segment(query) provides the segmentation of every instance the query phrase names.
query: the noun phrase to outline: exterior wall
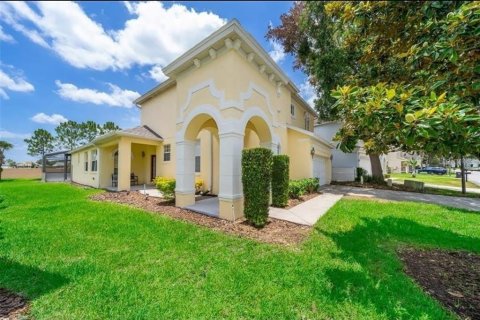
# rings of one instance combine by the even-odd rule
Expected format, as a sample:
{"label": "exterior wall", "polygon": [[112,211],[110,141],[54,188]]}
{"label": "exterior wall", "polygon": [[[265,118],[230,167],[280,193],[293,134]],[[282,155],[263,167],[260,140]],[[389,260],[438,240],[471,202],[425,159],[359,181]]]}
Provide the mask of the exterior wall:
{"label": "exterior wall", "polygon": [[314,116],[310,114],[304,106],[295,99],[294,99],[292,94],[291,105],[294,104],[293,105],[295,109],[295,116],[292,116],[291,113],[290,106],[288,106],[288,110],[285,111],[288,112],[287,120],[287,124],[306,130],[305,123],[305,118],[308,113],[309,115],[309,122],[308,131],[314,132]]}
{"label": "exterior wall", "polygon": [[288,154],[290,158],[290,179],[299,179],[312,177],[313,173],[313,158],[311,154],[312,147],[315,149],[315,155],[321,157],[325,160],[326,171],[325,176],[326,174],[327,183],[330,183],[332,178],[331,165],[331,158],[330,160],[331,151],[329,147],[306,134],[298,131],[289,129],[288,132],[289,149]]}
{"label": "exterior wall", "polygon": [[[164,139],[163,144],[157,155],[157,176],[171,177],[175,177],[175,139],[176,129],[177,91],[177,87],[174,85],[160,94],[155,96],[142,104],[141,109],[141,125],[147,125]],[[171,151],[171,161],[164,161],[163,154],[164,152],[163,145],[170,145]]]}
{"label": "exterior wall", "polygon": [[[99,187],[99,170],[98,164],[100,159],[98,158],[99,152],[97,154],[97,171],[92,173],[91,168],[91,154],[93,150],[99,150],[95,146],[90,148],[81,150],[78,152],[72,153],[71,166],[71,172],[72,182],[97,188]],[[83,170],[85,169],[85,153],[88,153],[88,171]]]}

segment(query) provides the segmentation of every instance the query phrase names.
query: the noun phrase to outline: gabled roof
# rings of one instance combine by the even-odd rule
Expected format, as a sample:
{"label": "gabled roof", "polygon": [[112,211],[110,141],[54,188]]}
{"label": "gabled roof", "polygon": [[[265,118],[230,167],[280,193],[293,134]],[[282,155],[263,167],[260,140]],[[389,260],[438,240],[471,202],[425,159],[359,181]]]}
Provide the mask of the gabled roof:
{"label": "gabled roof", "polygon": [[163,141],[163,138],[149,127],[145,125],[140,126],[128,129],[116,131],[111,132],[100,136],[96,138],[89,143],[72,150],[71,153],[77,152],[83,149],[88,148],[94,146],[103,141],[118,137],[129,137],[145,139],[157,141]]}
{"label": "gabled roof", "polygon": [[298,94],[299,90],[294,83],[273,60],[270,56],[254,37],[243,28],[237,19],[233,19],[207,37],[162,69],[163,73],[170,78],[141,96],[134,101],[135,104],[141,104],[152,97],[169,88],[176,83],[175,75],[191,67],[195,62],[200,63],[201,60],[211,55],[215,55],[217,51],[227,44],[236,49],[243,51],[249,60],[261,66],[264,72],[274,76],[275,80],[290,88],[296,98],[311,112],[316,114],[315,110]]}

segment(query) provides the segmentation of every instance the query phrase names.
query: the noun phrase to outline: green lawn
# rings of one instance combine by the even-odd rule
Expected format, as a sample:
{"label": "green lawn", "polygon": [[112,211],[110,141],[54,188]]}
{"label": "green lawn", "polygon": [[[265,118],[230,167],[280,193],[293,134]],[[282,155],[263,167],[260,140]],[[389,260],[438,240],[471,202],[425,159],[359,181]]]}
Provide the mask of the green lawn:
{"label": "green lawn", "polygon": [[[420,181],[430,184],[441,185],[446,186],[457,187],[461,187],[461,180],[457,178],[452,174],[451,176],[445,175],[440,175],[421,173],[416,175],[416,178],[412,178],[412,175],[408,173],[392,173],[390,177],[404,181],[406,179]],[[470,182],[466,183],[467,188],[477,188],[479,187]]]}
{"label": "green lawn", "polygon": [[383,203],[366,200],[342,200],[319,221],[309,239],[299,249],[266,244],[223,234],[198,226],[116,204],[93,202],[86,198],[96,191],[55,183],[46,184],[36,181],[2,181],[0,185],[0,286],[26,295],[31,301],[31,315],[36,319],[197,319],[214,318],[315,319],[454,319],[439,304],[421,291],[402,271],[402,266],[395,253],[396,248],[407,245],[465,250],[480,253],[480,214],[432,205],[413,203]]}

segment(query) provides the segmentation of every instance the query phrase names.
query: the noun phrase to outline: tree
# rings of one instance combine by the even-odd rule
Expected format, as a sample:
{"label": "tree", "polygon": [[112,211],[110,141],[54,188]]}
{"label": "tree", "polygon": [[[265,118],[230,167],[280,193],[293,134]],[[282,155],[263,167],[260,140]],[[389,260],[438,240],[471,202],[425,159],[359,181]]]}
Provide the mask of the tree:
{"label": "tree", "polygon": [[112,132],[122,129],[113,122],[109,121],[105,123],[104,123],[102,127],[100,127],[100,135],[101,135]]}
{"label": "tree", "polygon": [[[295,3],[293,8],[281,17],[282,25],[271,29],[267,35],[281,42],[286,50],[296,57],[297,62],[313,81],[318,93],[324,96],[329,95],[337,100],[327,114],[343,121],[343,127],[338,136],[340,149],[349,150],[360,138],[366,142],[368,153],[372,161],[372,175],[380,177],[382,173],[377,153],[399,148],[410,149],[414,138],[434,141],[431,136],[427,137],[410,133],[409,137],[402,137],[401,133],[408,133],[409,122],[400,119],[406,104],[417,112],[422,112],[423,106],[414,106],[416,102],[429,103],[421,94],[428,96],[437,92],[448,92],[451,109],[455,105],[461,107],[478,106],[478,93],[480,89],[478,78],[479,68],[478,39],[480,2],[430,1],[405,2],[395,1],[372,2],[367,1],[313,2]],[[404,102],[390,107],[404,108],[398,113],[392,112],[378,97],[387,97],[401,91],[404,95]],[[445,105],[440,108],[428,109],[432,114],[437,112],[438,118],[448,117]],[[327,78],[336,75],[336,84],[344,86],[333,91],[337,96],[330,95],[332,84]],[[324,117],[322,110],[329,107],[316,100],[320,118]],[[415,129],[426,132],[430,131],[420,126],[432,123],[415,123]],[[339,66],[332,66],[332,54],[338,55]],[[375,119],[365,119],[360,116],[368,114]],[[322,38],[326,34],[330,45],[326,44]],[[474,148],[472,144],[469,149],[461,152],[473,152]],[[377,97],[367,101],[369,93]],[[338,100],[345,93],[349,99]],[[459,152],[458,148],[452,148],[453,153]],[[429,148],[431,143],[422,143]],[[382,115],[384,126],[380,125]],[[342,110],[346,105],[348,110]]]}
{"label": "tree", "polygon": [[9,150],[13,148],[13,145],[10,143],[6,141],[0,140],[0,179],[1,181],[1,176],[3,169],[2,167],[5,162],[5,151]]}
{"label": "tree", "polygon": [[30,156],[43,156],[47,153],[51,152],[54,148],[55,139],[50,132],[44,129],[37,129],[32,134],[31,138],[23,140],[27,143],[27,151]]}
{"label": "tree", "polygon": [[99,135],[101,131],[101,127],[95,122],[90,120],[80,124],[80,128],[82,137],[84,143],[88,143],[94,139]]}
{"label": "tree", "polygon": [[16,163],[15,161],[11,159],[7,159],[6,162],[9,167],[16,167]]}
{"label": "tree", "polygon": [[75,149],[82,144],[82,140],[84,136],[82,132],[82,128],[81,124],[71,120],[69,120],[58,125],[55,129],[57,136],[57,141],[59,146],[66,149],[71,150]]}

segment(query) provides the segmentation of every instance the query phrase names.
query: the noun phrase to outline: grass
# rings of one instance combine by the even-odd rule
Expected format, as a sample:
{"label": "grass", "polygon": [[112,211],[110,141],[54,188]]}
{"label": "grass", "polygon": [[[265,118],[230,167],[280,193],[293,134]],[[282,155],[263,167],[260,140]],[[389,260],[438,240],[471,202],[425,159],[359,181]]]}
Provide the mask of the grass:
{"label": "grass", "polygon": [[394,251],[403,246],[430,247],[480,252],[480,215],[468,211],[418,203],[386,203],[364,200],[341,200],[318,222],[309,239],[298,248],[275,246],[223,234],[201,227],[120,205],[89,201],[88,196],[97,191],[61,184],[17,180],[0,182],[0,286],[23,294],[31,300],[31,316],[37,319],[192,319],[218,318],[301,319],[455,319],[452,315],[419,289],[402,271],[402,265]]}
{"label": "grass", "polygon": [[[391,173],[391,177],[395,179],[402,180],[402,182],[406,179],[410,180],[421,181],[430,184],[443,186],[456,187],[461,187],[461,180],[453,176],[444,175],[440,175],[421,173],[416,175],[416,178],[412,178],[412,175],[408,173]],[[479,188],[478,186],[468,181],[466,184],[467,188]]]}

